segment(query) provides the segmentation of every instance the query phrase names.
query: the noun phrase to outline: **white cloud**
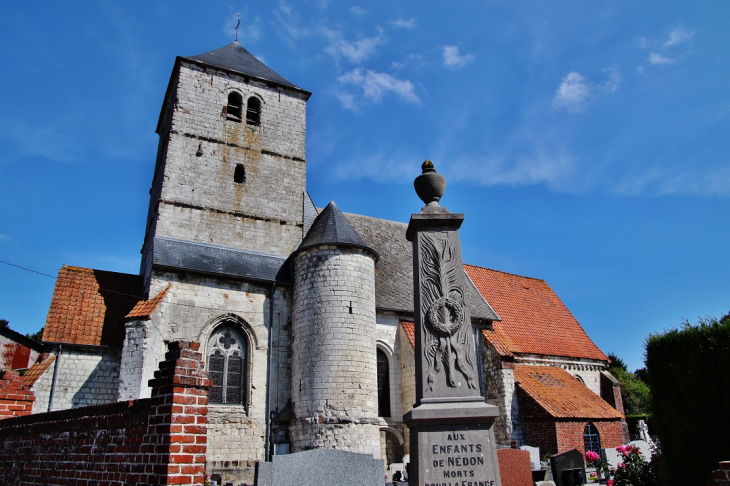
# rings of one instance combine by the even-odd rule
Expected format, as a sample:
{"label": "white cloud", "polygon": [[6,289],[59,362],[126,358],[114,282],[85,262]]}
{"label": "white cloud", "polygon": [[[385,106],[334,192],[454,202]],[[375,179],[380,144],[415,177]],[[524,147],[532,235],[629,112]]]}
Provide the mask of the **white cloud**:
{"label": "white cloud", "polygon": [[354,6],[350,8],[350,12],[356,15],[363,15],[367,12],[362,7],[358,6]]}
{"label": "white cloud", "polygon": [[[385,95],[391,93],[410,103],[419,103],[420,99],[415,92],[415,88],[413,84],[410,80],[400,80],[386,73],[378,72],[357,68],[339,77],[338,81],[342,86],[351,85],[361,89],[363,98],[376,103],[380,102]],[[337,95],[343,106],[348,109],[355,109],[358,105],[358,101],[355,95],[346,91],[338,90]]]}
{"label": "white cloud", "polygon": [[716,168],[707,170],[697,169],[675,168],[657,167],[647,168],[640,172],[631,172],[624,175],[617,183],[614,190],[617,194],[632,196],[647,194],[658,196],[663,195],[680,195],[714,197],[727,197],[730,192],[730,168]]}
{"label": "white cloud", "polygon": [[603,71],[608,73],[608,79],[602,83],[598,84],[591,83],[587,78],[577,72],[571,72],[563,78],[553,98],[553,108],[563,108],[572,113],[577,113],[584,110],[589,100],[601,93],[615,93],[618,89],[620,82],[620,76],[618,72],[615,68],[608,68]]}
{"label": "white cloud", "polygon": [[330,40],[330,45],[325,48],[325,52],[335,58],[344,57],[353,63],[358,64],[372,56],[375,52],[378,46],[385,44],[386,40],[382,29],[378,28],[378,34],[373,37],[367,37],[351,42],[342,38],[342,33],[338,31],[333,31],[325,30],[324,33]]}
{"label": "white cloud", "polygon": [[461,55],[457,46],[449,45],[443,45],[443,59],[444,65],[448,67],[459,68],[465,66],[466,64],[474,59],[471,54]]}
{"label": "white cloud", "polygon": [[557,108],[564,108],[571,112],[579,112],[584,109],[591,90],[590,86],[586,78],[577,72],[570,72],[567,76],[563,78],[553,99],[553,106]]}
{"label": "white cloud", "polygon": [[408,30],[412,30],[415,26],[415,22],[416,20],[415,18],[405,19],[400,18],[393,21],[392,20],[392,24],[396,27],[403,28]]}
{"label": "white cloud", "polygon": [[9,236],[2,234],[0,234],[0,240],[8,240],[10,239]]}
{"label": "white cloud", "polygon": [[648,59],[650,64],[655,65],[662,65],[671,64],[677,61],[673,59],[656,52],[651,51]]}
{"label": "white cloud", "polygon": [[694,36],[695,32],[687,30],[682,27],[679,27],[672,30],[669,34],[668,40],[663,43],[663,47],[671,47],[688,41]]}

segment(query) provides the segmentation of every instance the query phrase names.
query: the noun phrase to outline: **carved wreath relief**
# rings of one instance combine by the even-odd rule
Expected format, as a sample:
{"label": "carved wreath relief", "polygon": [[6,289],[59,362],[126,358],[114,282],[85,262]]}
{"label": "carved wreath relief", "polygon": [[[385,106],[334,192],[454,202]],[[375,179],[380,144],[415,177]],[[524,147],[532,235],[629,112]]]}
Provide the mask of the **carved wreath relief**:
{"label": "carved wreath relief", "polygon": [[474,348],[470,325],[465,325],[464,296],[462,277],[463,268],[458,248],[451,244],[448,233],[421,233],[422,243],[420,247],[421,301],[424,330],[424,356],[428,365],[427,390],[433,391],[435,377],[444,370],[447,386],[452,387],[462,386],[455,376],[457,371],[463,375],[469,388],[476,389],[474,359],[471,352]]}

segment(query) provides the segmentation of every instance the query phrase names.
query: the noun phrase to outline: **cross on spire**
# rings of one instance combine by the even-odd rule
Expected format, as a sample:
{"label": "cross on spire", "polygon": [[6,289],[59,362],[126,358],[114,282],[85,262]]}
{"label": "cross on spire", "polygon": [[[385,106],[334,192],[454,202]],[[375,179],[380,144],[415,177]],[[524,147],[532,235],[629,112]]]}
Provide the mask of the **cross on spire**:
{"label": "cross on spire", "polygon": [[238,40],[238,36],[239,28],[241,21],[241,17],[240,13],[237,13],[238,17],[238,20],[237,25],[235,29],[236,33],[235,39],[236,43]]}

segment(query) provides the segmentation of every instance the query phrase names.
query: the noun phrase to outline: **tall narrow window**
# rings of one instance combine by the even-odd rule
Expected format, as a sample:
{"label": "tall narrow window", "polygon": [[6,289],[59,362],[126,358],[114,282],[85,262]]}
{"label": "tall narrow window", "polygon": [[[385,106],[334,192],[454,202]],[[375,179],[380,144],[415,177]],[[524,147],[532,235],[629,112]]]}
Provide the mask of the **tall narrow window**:
{"label": "tall narrow window", "polygon": [[243,164],[237,164],[234,171],[234,182],[240,184],[244,183],[246,180],[245,169]]}
{"label": "tall narrow window", "polygon": [[588,423],[584,429],[584,444],[585,452],[591,451],[595,452],[599,454],[601,449],[599,432],[593,423]]}
{"label": "tall narrow window", "polygon": [[239,92],[232,91],[228,96],[228,102],[226,110],[226,118],[229,120],[233,120],[239,122],[242,120],[242,96]]}
{"label": "tall narrow window", "polygon": [[250,97],[247,102],[246,120],[247,124],[259,126],[260,122],[261,106],[261,102],[258,98],[254,97]]}
{"label": "tall narrow window", "polygon": [[244,404],[246,396],[246,388],[248,347],[245,340],[239,331],[233,325],[226,324],[216,329],[209,339],[208,350],[208,365],[209,377],[213,383],[209,393],[209,403]]}
{"label": "tall narrow window", "polygon": [[377,378],[378,400],[378,416],[383,417],[391,417],[390,404],[389,370],[389,364],[388,359],[384,352],[377,348]]}

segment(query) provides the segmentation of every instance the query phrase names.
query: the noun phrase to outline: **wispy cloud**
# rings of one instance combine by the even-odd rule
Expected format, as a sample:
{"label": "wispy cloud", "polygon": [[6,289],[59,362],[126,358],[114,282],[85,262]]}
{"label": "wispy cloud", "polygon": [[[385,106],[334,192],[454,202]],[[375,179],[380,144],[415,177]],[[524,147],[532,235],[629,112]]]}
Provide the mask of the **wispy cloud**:
{"label": "wispy cloud", "polygon": [[443,45],[443,61],[445,66],[453,68],[460,68],[466,65],[467,63],[472,61],[475,58],[470,54],[460,55],[458,46],[448,45]]}
{"label": "wispy cloud", "polygon": [[354,6],[350,8],[350,12],[356,15],[363,15],[366,13],[365,9],[360,6]]}
{"label": "wispy cloud", "polygon": [[655,52],[651,52],[648,59],[650,64],[654,65],[658,65],[671,64],[677,61],[662,54]]}
{"label": "wispy cloud", "polygon": [[8,240],[10,239],[9,236],[2,234],[0,234],[0,241],[4,240]]}
{"label": "wispy cloud", "polygon": [[626,174],[619,180],[614,188],[615,193],[621,195],[632,196],[648,194],[657,196],[664,195],[681,195],[711,197],[726,197],[730,195],[730,168],[716,168],[707,170],[665,167],[657,167],[647,168],[639,172],[633,171]]}
{"label": "wispy cloud", "polygon": [[565,109],[570,112],[575,113],[582,112],[586,107],[590,99],[601,93],[612,93],[616,92],[620,83],[620,76],[618,72],[615,68],[609,68],[604,70],[608,75],[608,79],[602,83],[596,84],[592,83],[584,76],[577,72],[573,71],[567,74],[562,80],[553,98],[553,107],[557,109]]}
{"label": "wispy cloud", "polygon": [[363,100],[379,103],[387,94],[392,94],[409,103],[419,103],[420,99],[415,91],[415,87],[411,81],[398,79],[386,73],[358,68],[344,74],[338,78],[338,82],[342,87],[353,86],[362,90],[361,96],[357,96],[351,92],[340,89],[337,94],[343,106],[348,109],[356,109]]}
{"label": "wispy cloud", "polygon": [[663,47],[670,47],[678,45],[684,43],[688,41],[693,37],[695,33],[694,31],[690,31],[681,26],[672,30],[669,34],[669,38],[663,43]]}
{"label": "wispy cloud", "polygon": [[406,19],[400,18],[391,22],[395,27],[402,28],[409,30],[411,30],[416,27],[415,26],[416,20],[415,18]]}
{"label": "wispy cloud", "polygon": [[328,38],[330,43],[324,50],[328,54],[334,58],[338,59],[344,57],[354,64],[358,64],[373,56],[378,46],[385,44],[386,40],[383,30],[378,28],[378,34],[372,37],[366,37],[353,41],[348,41],[344,39],[342,33],[338,31],[325,30],[323,31]]}
{"label": "wispy cloud", "polygon": [[308,27],[301,25],[302,23],[293,10],[291,6],[282,0],[279,3],[279,7],[274,10],[274,15],[277,21],[278,32],[280,36],[286,40],[291,46],[295,46],[303,39],[310,36],[312,32]]}

